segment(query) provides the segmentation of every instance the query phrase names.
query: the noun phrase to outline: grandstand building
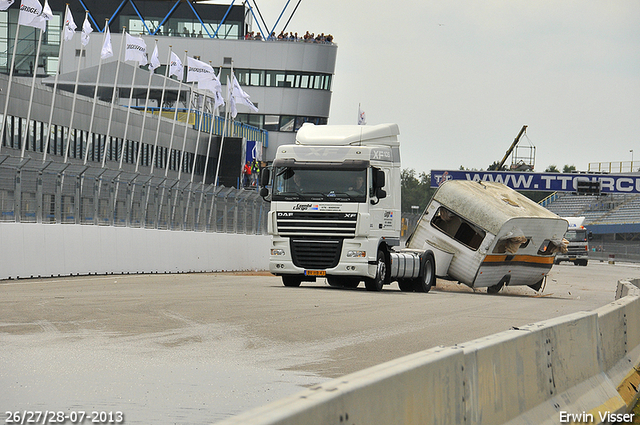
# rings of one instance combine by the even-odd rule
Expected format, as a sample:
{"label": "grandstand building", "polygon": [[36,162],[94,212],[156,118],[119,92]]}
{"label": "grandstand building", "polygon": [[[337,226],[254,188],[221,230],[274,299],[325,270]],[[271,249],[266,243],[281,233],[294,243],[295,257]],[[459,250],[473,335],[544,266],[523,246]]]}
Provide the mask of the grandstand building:
{"label": "grandstand building", "polygon": [[[206,4],[198,1],[125,0],[120,3],[91,0],[71,0],[69,7],[78,28],[73,39],[64,43],[60,53],[65,6],[63,0],[50,0],[49,4],[54,14],[43,37],[38,61],[34,65],[40,31],[30,26],[21,26],[17,39],[11,92],[4,133],[0,154],[27,156],[38,161],[46,155],[47,160],[74,164],[85,163],[88,156],[89,165],[172,178],[189,178],[213,183],[218,155],[223,125],[222,117],[213,117],[207,106],[201,111],[193,84],[180,84],[174,79],[165,85],[164,78],[170,49],[183,60],[188,56],[212,65],[224,86],[232,69],[240,84],[258,108],[258,113],[239,106],[235,123],[229,125],[224,153],[234,164],[221,174],[220,184],[235,186],[243,163],[241,154],[247,141],[257,141],[264,161],[272,159],[278,146],[295,141],[295,133],[306,121],[325,125],[328,119],[337,47],[333,42],[305,42],[301,40],[246,40],[248,34],[274,31],[258,18],[255,2],[245,2],[241,5]],[[0,60],[0,90],[6,94],[20,6],[17,2],[6,11],[0,12],[0,50],[4,52]],[[139,67],[133,80],[135,62],[124,62],[120,49],[123,31],[145,39],[149,57],[156,41],[161,65],[150,79],[146,67]],[[86,8],[93,31],[86,49],[82,47],[80,34]],[[100,56],[107,24],[110,31],[114,56],[101,62]],[[49,144],[47,127],[53,99],[52,89],[58,66],[60,70]],[[37,78],[32,103],[30,93],[34,71]],[[163,117],[156,116],[164,90]],[[25,138],[26,118],[30,114],[29,135]],[[145,106],[156,115],[146,117],[142,111]],[[179,109],[178,124],[174,124],[173,111]],[[115,107],[110,108],[115,86]],[[213,134],[213,142],[209,146],[209,129]],[[92,101],[97,88],[97,103]],[[76,71],[78,80],[76,98]]]}
{"label": "grandstand building", "polygon": [[593,233],[593,239],[590,243],[590,258],[605,260],[611,256],[619,260],[625,260],[640,261],[640,194],[624,194],[616,193],[592,195],[580,195],[573,193],[563,193],[557,192],[542,203],[551,211],[562,217],[585,217],[585,227]]}

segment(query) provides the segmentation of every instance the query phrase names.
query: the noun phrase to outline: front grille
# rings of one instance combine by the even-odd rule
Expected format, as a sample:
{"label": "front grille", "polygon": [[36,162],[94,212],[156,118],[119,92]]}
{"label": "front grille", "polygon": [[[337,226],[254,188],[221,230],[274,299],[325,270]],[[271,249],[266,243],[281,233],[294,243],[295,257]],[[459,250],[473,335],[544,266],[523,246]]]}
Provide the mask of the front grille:
{"label": "front grille", "polygon": [[326,269],[335,267],[339,261],[342,248],[342,239],[334,240],[330,239],[324,240],[298,239],[291,239],[290,244],[292,255],[292,259],[295,266],[307,269]]}
{"label": "front grille", "polygon": [[347,237],[354,238],[357,224],[357,213],[319,212],[278,212],[276,217],[278,234],[282,236],[319,236],[338,237],[342,238]]}

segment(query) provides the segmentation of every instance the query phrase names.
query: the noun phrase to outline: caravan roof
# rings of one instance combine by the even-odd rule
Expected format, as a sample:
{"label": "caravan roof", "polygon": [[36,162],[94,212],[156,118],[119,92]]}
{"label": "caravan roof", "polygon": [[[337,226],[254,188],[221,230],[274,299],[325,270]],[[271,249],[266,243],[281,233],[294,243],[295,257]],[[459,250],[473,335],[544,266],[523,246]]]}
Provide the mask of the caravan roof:
{"label": "caravan roof", "polygon": [[444,182],[436,192],[433,199],[443,205],[449,208],[468,220],[494,234],[498,234],[504,223],[513,218],[538,218],[561,219],[557,215],[503,184],[499,183],[480,181],[449,180]]}

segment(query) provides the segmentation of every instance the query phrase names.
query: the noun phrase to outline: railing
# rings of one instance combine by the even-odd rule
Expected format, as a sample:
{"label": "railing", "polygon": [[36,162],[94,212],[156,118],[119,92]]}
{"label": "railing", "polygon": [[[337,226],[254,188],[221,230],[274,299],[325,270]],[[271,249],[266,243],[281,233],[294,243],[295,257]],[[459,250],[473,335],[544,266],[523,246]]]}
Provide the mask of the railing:
{"label": "railing", "polygon": [[640,161],[636,161],[630,160],[632,161],[606,162],[596,162],[588,164],[588,172],[595,172],[618,173],[640,172]]}
{"label": "railing", "polygon": [[53,224],[73,224],[130,227],[170,230],[251,234],[266,234],[269,204],[262,200],[257,191],[194,183],[74,164],[44,163],[0,154],[0,222],[21,222]]}

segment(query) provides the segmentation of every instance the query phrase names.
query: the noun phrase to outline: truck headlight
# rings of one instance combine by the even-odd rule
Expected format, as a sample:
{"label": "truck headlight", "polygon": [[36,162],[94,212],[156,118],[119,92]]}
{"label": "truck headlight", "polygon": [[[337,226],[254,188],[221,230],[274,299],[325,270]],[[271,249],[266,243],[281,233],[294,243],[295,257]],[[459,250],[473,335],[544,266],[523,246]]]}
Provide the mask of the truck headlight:
{"label": "truck headlight", "polygon": [[271,255],[274,256],[281,256],[285,255],[285,253],[284,249],[271,249]]}
{"label": "truck headlight", "polygon": [[347,258],[362,258],[366,257],[366,251],[353,250],[349,250],[348,252],[347,250]]}

